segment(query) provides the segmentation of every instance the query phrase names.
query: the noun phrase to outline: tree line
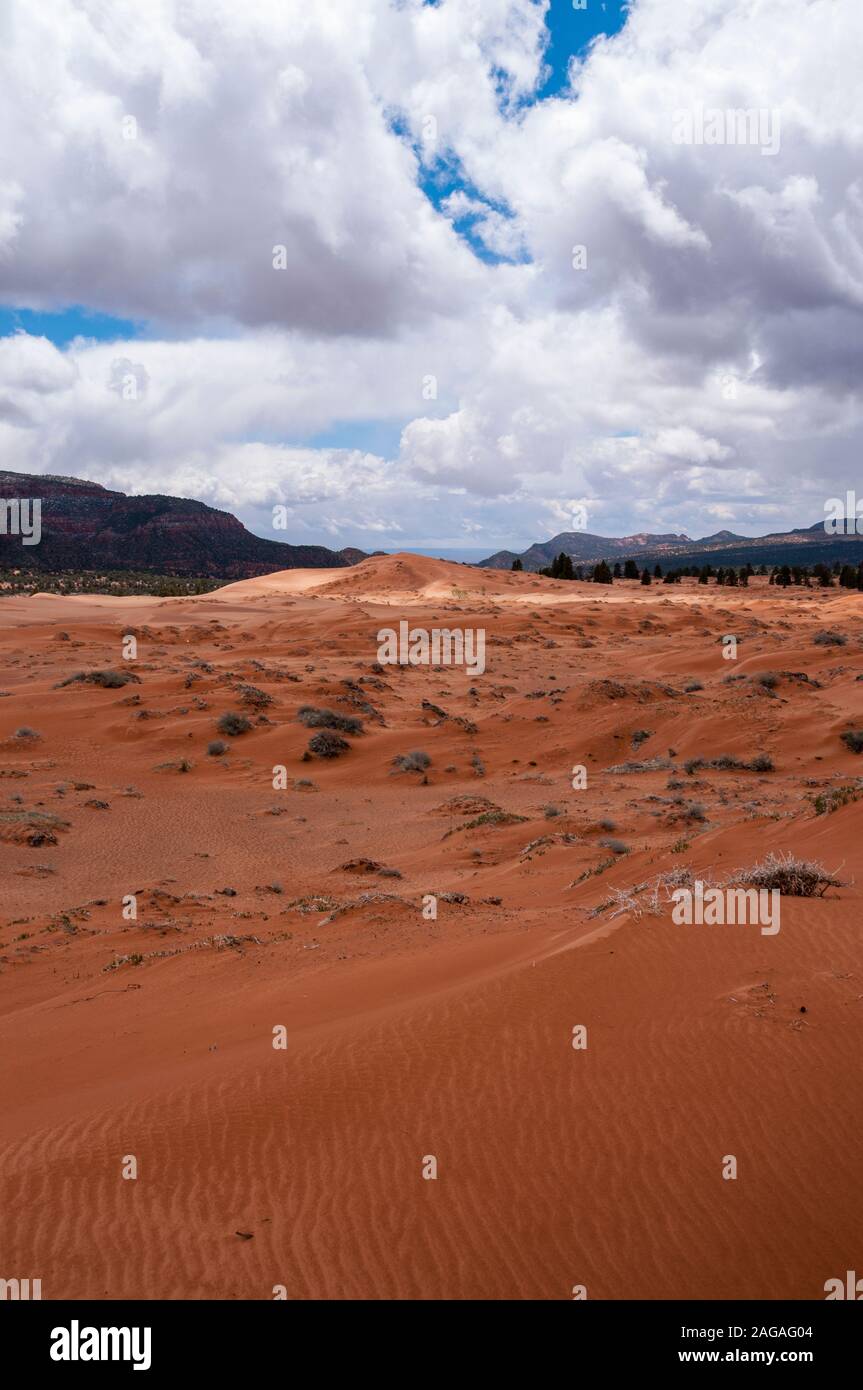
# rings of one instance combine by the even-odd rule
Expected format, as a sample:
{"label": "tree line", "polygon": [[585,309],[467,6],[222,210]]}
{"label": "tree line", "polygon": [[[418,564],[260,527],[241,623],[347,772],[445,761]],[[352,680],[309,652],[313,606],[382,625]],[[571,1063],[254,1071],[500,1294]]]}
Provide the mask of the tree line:
{"label": "tree line", "polygon": [[[652,571],[646,567],[640,570],[634,558],[616,562],[611,567],[605,559],[592,566],[573,563],[572,557],[562,551],[550,565],[537,571],[541,576],[557,579],[611,584],[616,580],[636,581],[646,586],[654,582],[673,584],[685,577],[696,578],[700,584],[714,583],[728,587],[748,586],[750,578],[755,575],[768,578],[770,585],[830,588],[837,586],[852,589],[863,589],[863,560],[859,565],[818,563],[812,566],[798,565],[774,565],[770,570],[765,563],[757,568],[750,562],[741,567],[685,566],[664,570],[660,564],[655,564]],[[522,560],[517,557],[512,564],[512,571],[523,571]]]}

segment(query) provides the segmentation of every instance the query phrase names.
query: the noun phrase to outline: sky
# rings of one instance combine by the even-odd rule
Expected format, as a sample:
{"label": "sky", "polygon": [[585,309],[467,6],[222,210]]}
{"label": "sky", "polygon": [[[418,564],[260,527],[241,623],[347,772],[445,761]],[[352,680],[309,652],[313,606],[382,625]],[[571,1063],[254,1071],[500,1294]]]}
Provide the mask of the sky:
{"label": "sky", "polygon": [[[840,0],[459,0],[175,0],[4,0],[0,27],[0,468],[86,477],[128,492],[185,495],[234,512],[258,534],[289,541],[478,558],[578,528],[609,535],[662,532],[758,534],[819,521],[828,498],[859,488],[863,420],[863,6]],[[272,529],[278,507],[287,507],[288,530]]]}

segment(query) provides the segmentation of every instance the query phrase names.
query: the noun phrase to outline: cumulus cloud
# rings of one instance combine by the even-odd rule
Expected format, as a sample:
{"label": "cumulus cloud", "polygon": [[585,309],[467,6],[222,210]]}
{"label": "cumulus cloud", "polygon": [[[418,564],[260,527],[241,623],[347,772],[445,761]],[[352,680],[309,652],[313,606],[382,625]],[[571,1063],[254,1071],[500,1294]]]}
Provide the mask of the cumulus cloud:
{"label": "cumulus cloud", "polygon": [[[749,532],[818,519],[825,494],[854,485],[863,435],[860,382],[863,363],[863,99],[855,60],[863,48],[863,9],[818,0],[635,0],[624,29],[572,63],[569,87],[542,99],[547,5],[529,0],[356,0],[349,6],[293,0],[164,0],[144,8],[134,0],[10,0],[0,21],[0,117],[8,133],[0,188],[0,302],[44,310],[77,304],[143,322],[138,338],[110,344],[79,339],[62,351],[35,334],[0,338],[0,442],[6,467],[82,474],[131,491],[177,491],[234,510],[264,532],[272,504],[286,504],[297,536],[371,545],[488,543],[488,551],[566,528],[575,497],[595,530],[713,530],[717,517]],[[678,138],[682,113],[755,112],[720,143]],[[367,426],[390,431],[392,448],[370,449],[361,442]],[[449,191],[436,208],[426,192],[448,177]]]}

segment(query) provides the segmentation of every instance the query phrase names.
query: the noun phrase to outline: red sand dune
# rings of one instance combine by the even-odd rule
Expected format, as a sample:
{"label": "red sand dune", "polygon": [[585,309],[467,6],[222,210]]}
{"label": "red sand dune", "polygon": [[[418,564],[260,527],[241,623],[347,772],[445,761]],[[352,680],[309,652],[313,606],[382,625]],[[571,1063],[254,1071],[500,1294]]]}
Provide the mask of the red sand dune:
{"label": "red sand dune", "polygon": [[[0,1240],[7,1274],[42,1278],[44,1298],[271,1298],[278,1284],[293,1298],[569,1298],[580,1283],[591,1298],[824,1298],[824,1282],[859,1266],[863,1232],[860,1057],[863,1040],[859,762],[840,734],[863,726],[863,600],[840,591],[564,584],[402,555],[371,559],[348,571],[285,572],[188,599],[8,598],[0,605],[0,840],[5,892],[1,934]],[[719,878],[773,850],[820,860],[844,884],[816,898],[783,897],[781,928],[675,926],[666,903],[653,915],[639,886],[680,867]],[[486,672],[375,665],[378,629],[406,617],[413,626],[485,628]],[[363,720],[343,757],[302,761],[311,735],[296,714],[306,704]],[[224,711],[244,712],[252,725],[219,757],[206,753]],[[772,757],[775,771],[683,767],[688,759]],[[140,681],[109,689],[69,676],[111,667]],[[392,759],[419,748],[431,758],[427,773],[395,771]],[[815,797],[850,787],[836,810],[818,815]],[[740,638],[737,661],[723,660],[721,637]],[[123,661],[122,638],[136,635],[137,660]],[[587,767],[587,788],[572,789],[573,765]],[[126,894],[137,896],[137,920],[123,920]],[[737,1157],[737,1180],[722,1179],[725,1156]],[[587,1049],[572,1049],[575,1026],[587,1027]],[[815,643],[821,630],[836,630],[845,644]],[[437,920],[422,917],[428,894],[437,895]],[[271,1045],[279,1024],[288,1030],[286,1051]],[[137,1179],[122,1178],[127,1155],[137,1158]]]}

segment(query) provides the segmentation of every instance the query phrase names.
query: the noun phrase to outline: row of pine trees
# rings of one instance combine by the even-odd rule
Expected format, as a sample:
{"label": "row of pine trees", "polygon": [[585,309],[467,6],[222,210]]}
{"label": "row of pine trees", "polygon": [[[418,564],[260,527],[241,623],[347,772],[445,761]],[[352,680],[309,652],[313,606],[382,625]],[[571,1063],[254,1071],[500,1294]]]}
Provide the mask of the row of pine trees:
{"label": "row of pine trees", "polygon": [[[769,578],[769,583],[783,587],[796,586],[825,588],[838,586],[853,589],[863,589],[863,561],[857,566],[834,562],[832,566],[821,563],[811,566],[774,566],[770,571],[764,563],[757,570],[750,562],[741,567],[686,566],[665,571],[657,562],[652,572],[647,568],[640,570],[634,558],[614,563],[613,568],[604,560],[593,566],[573,565],[572,557],[561,551],[550,566],[539,570],[540,575],[554,579],[575,580],[609,584],[621,579],[635,581],[647,586],[655,581],[670,584],[677,583],[684,577],[697,577],[699,583],[707,585],[712,579],[718,585],[746,587],[754,574]],[[517,557],[512,564],[512,571],[523,571],[522,560]]]}

